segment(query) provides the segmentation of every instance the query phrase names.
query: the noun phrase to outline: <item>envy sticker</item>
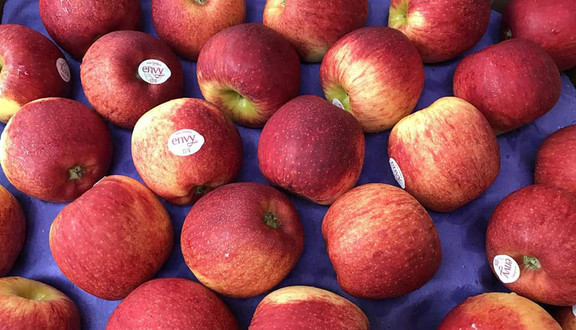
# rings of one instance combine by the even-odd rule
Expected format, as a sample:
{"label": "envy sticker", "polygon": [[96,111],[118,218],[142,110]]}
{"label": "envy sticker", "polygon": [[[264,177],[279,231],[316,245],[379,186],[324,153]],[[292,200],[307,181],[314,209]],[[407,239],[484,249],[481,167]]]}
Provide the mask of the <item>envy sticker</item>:
{"label": "envy sticker", "polygon": [[171,134],[168,140],[168,147],[171,152],[175,155],[180,156],[188,156],[194,154],[200,150],[203,145],[205,141],[204,137],[199,133],[194,130],[190,129],[182,129]]}
{"label": "envy sticker", "polygon": [[576,317],[576,305],[574,306],[572,306],[572,312],[575,317]]}
{"label": "envy sticker", "polygon": [[511,257],[507,255],[496,255],[493,260],[493,265],[494,271],[500,280],[502,282],[506,284],[515,282],[519,278],[520,274],[520,269],[516,261]]}
{"label": "envy sticker", "polygon": [[396,161],[392,158],[390,158],[389,161],[392,172],[396,181],[400,186],[403,189],[405,189],[405,180],[402,172],[399,166]]}
{"label": "envy sticker", "polygon": [[70,81],[71,77],[70,69],[68,64],[64,58],[59,58],[56,62],[56,67],[59,74],[63,81],[68,82]]}
{"label": "envy sticker", "polygon": [[332,100],[332,104],[342,109],[345,109],[344,106],[339,99],[335,98]]}
{"label": "envy sticker", "polygon": [[171,72],[167,65],[161,61],[153,59],[149,59],[144,61],[139,65],[138,69],[138,73],[141,78],[145,81],[150,84],[161,84],[167,81],[171,77]]}

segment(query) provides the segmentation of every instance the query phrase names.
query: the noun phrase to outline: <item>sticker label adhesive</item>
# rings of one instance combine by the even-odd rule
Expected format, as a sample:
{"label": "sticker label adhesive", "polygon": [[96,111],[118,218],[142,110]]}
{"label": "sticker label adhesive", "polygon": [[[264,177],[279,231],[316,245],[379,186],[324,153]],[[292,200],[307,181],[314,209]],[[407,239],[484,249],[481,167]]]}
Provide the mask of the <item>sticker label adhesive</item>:
{"label": "sticker label adhesive", "polygon": [[183,129],[177,131],[170,135],[168,142],[168,148],[173,155],[182,156],[187,156],[192,155],[198,152],[202,147],[205,142],[204,138],[201,134],[194,130],[190,129]]}
{"label": "sticker label adhesive", "polygon": [[59,74],[63,81],[68,82],[70,81],[71,77],[70,69],[68,64],[66,60],[63,58],[59,58],[56,62],[56,67]]}
{"label": "sticker label adhesive", "polygon": [[389,161],[392,172],[396,181],[402,189],[405,189],[405,180],[402,172],[399,166],[395,160],[396,159],[390,158]]}
{"label": "sticker label adhesive", "polygon": [[511,257],[507,255],[496,255],[493,260],[493,265],[494,271],[500,280],[502,282],[506,284],[515,282],[519,278],[520,274],[520,268],[515,260]]}
{"label": "sticker label adhesive", "polygon": [[153,59],[149,59],[144,61],[139,65],[138,69],[138,73],[141,78],[148,83],[156,85],[161,84],[167,81],[171,77],[171,72],[167,65],[163,62],[158,60]]}

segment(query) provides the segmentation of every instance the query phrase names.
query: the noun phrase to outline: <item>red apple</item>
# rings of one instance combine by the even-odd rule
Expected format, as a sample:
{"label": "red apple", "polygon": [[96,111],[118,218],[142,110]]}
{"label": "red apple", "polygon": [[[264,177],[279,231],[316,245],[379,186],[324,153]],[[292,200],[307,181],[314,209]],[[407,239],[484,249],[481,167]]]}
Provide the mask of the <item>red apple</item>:
{"label": "red apple", "polygon": [[376,132],[392,128],[400,119],[411,113],[418,101],[424,85],[424,71],[422,61],[418,52],[407,37],[397,30],[385,27],[367,27],[355,31],[342,38],[329,50],[321,65],[320,74],[321,81],[325,96],[330,102],[341,107],[352,114],[357,118],[365,132]]}
{"label": "red apple", "polygon": [[486,251],[488,260],[494,272],[505,286],[517,293],[533,300],[553,305],[565,306],[576,304],[576,268],[574,264],[576,257],[576,195],[564,189],[539,185],[532,185],[518,190],[506,197],[496,208],[490,219],[486,236]]}
{"label": "red apple", "polygon": [[140,117],[150,109],[162,103],[181,96],[183,91],[183,73],[181,65],[177,57],[164,42],[142,32],[136,31],[118,31],[107,34],[96,41],[87,52],[81,66],[81,80],[87,99],[102,116],[116,125],[127,128],[132,128]]}
{"label": "red apple", "polygon": [[565,306],[567,307],[562,307],[557,310],[552,314],[563,330],[576,330],[576,306]]}
{"label": "red apple", "polygon": [[11,119],[5,128],[0,139],[0,162],[5,175],[16,188],[31,196],[47,201],[56,202],[65,202],[74,199],[92,187],[107,171],[112,159],[112,144],[110,134],[104,121],[88,107],[76,101],[62,98],[45,98],[27,104]]}
{"label": "red apple", "polygon": [[348,300],[329,291],[309,286],[291,286],[279,289],[269,294],[261,301],[257,307],[250,325],[250,330],[265,329],[293,330],[300,329],[344,329],[369,330],[369,320],[361,309]]}
{"label": "red apple", "polygon": [[537,154],[534,178],[535,183],[554,186],[567,189],[576,193],[576,167],[573,165],[576,164],[576,125],[571,125],[559,130],[547,137],[540,147]]}
{"label": "red apple", "polygon": [[505,133],[529,123],[547,113],[556,104],[561,92],[561,78],[555,63],[549,55],[534,43],[523,39],[512,39],[489,47],[479,52],[470,55],[463,59],[457,67],[453,79],[453,87],[455,96],[465,99],[481,111],[498,134]]}
{"label": "red apple", "polygon": [[50,229],[49,242],[53,258],[64,275],[83,290],[97,297],[108,300],[116,300],[124,298],[139,285],[153,277],[167,259],[173,247],[173,231],[168,213],[153,193],[140,183],[128,177],[122,176],[109,176],[104,178],[91,189],[73,202],[64,207],[53,222]]}
{"label": "red apple", "polygon": [[208,39],[218,32],[231,26],[241,24],[246,21],[246,0],[152,0],[151,8],[153,21],[157,34],[181,56],[189,60],[197,60],[199,52]]}
{"label": "red apple", "polygon": [[308,199],[319,204],[328,205],[354,186],[359,178],[364,161],[365,143],[361,127],[353,116],[316,96],[307,95],[298,97],[284,105],[268,122],[262,131],[258,145],[258,161],[260,170],[265,178],[271,183],[281,187],[294,194]]}
{"label": "red apple", "polygon": [[267,0],[263,14],[263,23],[282,35],[292,43],[297,50],[301,59],[307,62],[320,62],[327,51],[335,42],[346,34],[365,25],[368,15],[368,0],[358,0],[354,1],[340,0],[314,1],[302,0]]}
{"label": "red apple", "polygon": [[195,201],[211,189],[235,180],[240,170],[242,159],[242,142],[238,130],[217,107],[203,100],[187,98],[167,102],[147,112],[136,124],[132,137],[132,155],[135,167],[147,186],[161,197],[175,204],[188,204]]}
{"label": "red apple", "polygon": [[203,329],[222,330],[239,329],[236,320],[226,305],[213,293],[202,285],[189,280],[178,278],[163,278],[149,281],[141,285],[129,294],[116,308],[108,321],[106,330],[153,329]]}
{"label": "red apple", "polygon": [[414,197],[403,190],[389,185],[376,183],[356,187],[336,200],[325,215],[322,225],[322,233],[339,283],[343,290],[356,297],[375,299],[382,299],[400,296],[418,289],[430,280],[439,268],[442,257],[441,244],[435,227],[430,216]]}
{"label": "red apple", "polygon": [[390,5],[388,26],[402,31],[414,44],[419,51],[425,63],[433,63],[445,61],[456,57],[473,47],[483,37],[489,22],[491,9],[489,0],[392,0]]}
{"label": "red apple", "polygon": [[11,268],[20,253],[25,240],[26,232],[26,221],[25,216],[21,207],[17,200],[5,189],[0,184],[0,277],[6,275]]}
{"label": "red apple", "polygon": [[475,107],[463,100],[453,97],[443,97],[428,107],[401,120],[393,129],[389,137],[388,152],[390,165],[397,182],[427,208],[439,212],[450,212],[477,198],[488,188],[497,177],[500,166],[499,146],[495,135],[486,119]]}
{"label": "red apple", "polygon": [[298,55],[290,43],[277,33],[261,24],[243,24],[228,28],[218,33],[209,40],[202,49],[198,59],[197,68],[198,83],[202,93],[206,100],[216,105],[236,122],[242,125],[252,127],[262,127],[274,112],[289,100],[297,96],[300,85],[300,64]]}
{"label": "red apple", "polygon": [[211,289],[224,295],[235,297],[251,297],[261,294],[275,286],[285,278],[299,259],[304,246],[304,235],[297,212],[288,198],[273,188],[259,183],[236,183],[223,186],[207,194],[193,206],[184,223],[181,238],[181,247],[185,262],[199,281]]}
{"label": "red apple", "polygon": [[539,0],[513,0],[508,3],[503,13],[502,26],[502,30],[503,38],[521,38],[533,41],[546,51],[553,59],[561,71],[569,69],[576,66],[576,20],[574,16],[576,12],[576,1],[572,0],[557,0],[553,1]]}
{"label": "red apple", "polygon": [[500,330],[510,329],[525,330],[563,330],[556,321],[541,307],[537,304],[525,298],[512,293],[499,293],[494,292],[477,295],[469,298],[457,306],[448,313],[437,330],[489,329]]}
{"label": "red apple", "polygon": [[140,0],[108,0],[104,1],[98,0],[39,0],[39,10],[41,19],[47,31],[53,39],[77,60],[81,60],[92,43],[102,36],[110,32],[120,30],[138,30],[140,26]]}
{"label": "red apple", "polygon": [[26,103],[40,98],[66,96],[70,88],[70,69],[61,51],[50,40],[39,33],[27,27],[13,24],[1,24],[0,31],[0,121],[5,123]]}

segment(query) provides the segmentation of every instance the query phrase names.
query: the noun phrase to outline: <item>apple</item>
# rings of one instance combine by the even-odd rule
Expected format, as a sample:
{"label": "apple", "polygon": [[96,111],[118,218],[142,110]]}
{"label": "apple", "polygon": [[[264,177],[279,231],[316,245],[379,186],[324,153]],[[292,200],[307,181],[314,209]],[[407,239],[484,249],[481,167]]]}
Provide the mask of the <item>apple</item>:
{"label": "apple", "polygon": [[152,0],[151,9],[153,22],[158,36],[174,49],[179,55],[186,59],[196,61],[201,49],[208,39],[218,32],[232,26],[244,23],[246,19],[246,0]]}
{"label": "apple", "polygon": [[298,55],[290,43],[279,34],[261,24],[241,24],[226,29],[218,33],[206,42],[199,55],[197,66],[197,76],[200,89],[205,99],[216,105],[238,124],[250,127],[262,127],[275,111],[288,101],[298,95],[300,84],[300,64]]}
{"label": "apple", "polygon": [[277,290],[269,294],[258,304],[250,325],[250,330],[265,329],[345,329],[368,330],[370,326],[368,319],[361,309],[347,299],[329,291],[309,286],[289,286]]}
{"label": "apple", "polygon": [[571,125],[559,130],[548,136],[539,148],[536,160],[534,179],[535,183],[554,186],[567,189],[576,193],[576,168],[573,166],[576,162],[576,125]]}
{"label": "apple", "polygon": [[573,14],[576,13],[576,2],[572,0],[557,0],[553,1],[539,0],[513,0],[508,3],[503,13],[502,26],[502,32],[503,38],[523,38],[533,41],[546,51],[553,59],[561,71],[569,69],[576,66],[576,21]]}
{"label": "apple", "polygon": [[561,307],[552,314],[563,330],[576,330],[576,306],[564,306],[566,307]]}
{"label": "apple", "polygon": [[305,95],[293,99],[276,112],[264,127],[259,139],[257,155],[260,170],[267,181],[292,193],[323,205],[328,205],[354,186],[358,180],[364,163],[365,142],[361,127],[352,115],[330,104],[317,96]]}
{"label": "apple", "polygon": [[558,323],[541,307],[537,304],[521,296],[511,293],[490,292],[470,297],[450,311],[439,326],[438,330],[484,329],[491,329],[554,330],[562,330]]}
{"label": "apple", "polygon": [[425,63],[434,63],[441,62],[455,58],[473,47],[483,36],[488,26],[491,10],[490,1],[486,0],[392,0],[390,5],[388,26],[400,30],[411,40],[419,51]]}
{"label": "apple", "polygon": [[24,104],[40,98],[65,96],[69,93],[70,85],[70,69],[61,51],[50,40],[34,30],[24,26],[13,24],[1,24],[0,30],[0,122],[6,123]]}
{"label": "apple", "polygon": [[119,304],[110,317],[106,329],[110,330],[147,329],[207,329],[220,330],[239,329],[236,320],[226,305],[212,292],[200,284],[192,281],[180,278],[163,278],[149,281],[141,285],[133,291]]}
{"label": "apple", "polygon": [[439,212],[450,212],[477,198],[493,183],[499,173],[500,163],[499,146],[495,135],[488,122],[476,108],[464,100],[454,97],[442,97],[429,106],[402,119],[393,129],[389,137],[388,148],[389,162],[396,181],[428,209]]}
{"label": "apple", "polygon": [[548,304],[561,306],[576,305],[576,268],[573,263],[576,258],[576,194],[560,188],[540,185],[532,185],[520,189],[507,196],[499,203],[490,219],[486,235],[486,254],[493,271],[504,285],[511,290],[530,299]]}
{"label": "apple", "polygon": [[561,92],[561,77],[553,60],[545,51],[530,41],[522,39],[512,39],[489,47],[479,52],[469,55],[460,62],[456,69],[453,79],[453,87],[455,96],[467,100],[483,113],[498,134],[506,133],[531,122],[547,113],[556,104]]}
{"label": "apple", "polygon": [[322,232],[330,259],[334,267],[339,285],[349,294],[360,298],[381,299],[396,297],[409,293],[421,287],[431,279],[441,265],[442,253],[439,237],[431,217],[415,198],[401,189],[387,184],[374,183],[358,186],[337,199],[327,211],[322,224]]}
{"label": "apple", "polygon": [[121,127],[132,128],[140,117],[150,109],[160,104],[181,96],[183,92],[183,73],[181,65],[177,57],[164,42],[142,32],[136,31],[117,31],[108,34],[97,40],[88,50],[81,65],[81,81],[87,98],[94,108],[104,117],[111,122]]}
{"label": "apple", "polygon": [[264,8],[263,19],[264,24],[282,35],[294,45],[303,61],[310,62],[320,62],[330,47],[339,39],[348,33],[365,25],[368,15],[369,5],[367,0],[358,0],[354,1],[340,0],[319,1],[297,0],[267,0]]}
{"label": "apple", "polygon": [[50,226],[49,243],[54,260],[64,275],[83,290],[101,299],[116,300],[126,297],[131,291],[144,282],[152,278],[168,258],[173,246],[173,230],[169,216],[164,207],[151,191],[136,180],[123,176],[115,175],[104,178],[80,197],[62,209]]}
{"label": "apple", "polygon": [[141,9],[139,0],[117,0],[111,1],[89,0],[39,0],[39,10],[41,19],[47,31],[54,40],[77,60],[81,60],[92,43],[102,36],[110,32],[120,30],[139,30],[141,22]]}
{"label": "apple", "polygon": [[73,100],[61,98],[45,98],[27,104],[9,121],[0,138],[0,163],[7,178],[17,189],[33,197],[52,202],[65,202],[74,199],[92,187],[107,171],[112,159],[112,145],[111,138],[107,125],[95,112],[85,105]]}
{"label": "apple", "polygon": [[6,275],[11,268],[20,253],[26,237],[26,221],[25,216],[21,207],[17,200],[5,188],[0,185],[0,272],[0,277]]}
{"label": "apple", "polygon": [[328,51],[321,65],[320,74],[321,81],[325,96],[329,101],[351,113],[357,118],[365,132],[376,132],[392,128],[400,119],[411,113],[417,103],[422,91],[424,83],[424,68],[418,51],[406,36],[397,30],[385,27],[367,27],[355,31],[342,38]]}
{"label": "apple", "polygon": [[150,189],[169,202],[182,205],[194,202],[209,190],[235,180],[240,170],[242,161],[242,141],[237,128],[217,107],[203,100],[188,98],[183,98],[167,102],[147,112],[136,124],[132,137],[132,157],[137,171]]}
{"label": "apple", "polygon": [[297,212],[288,198],[280,192],[269,186],[257,183],[236,183],[220,187],[200,199],[191,209],[184,222],[181,238],[181,247],[185,262],[199,281],[211,289],[226,296],[242,298],[252,297],[261,294],[275,286],[285,278],[297,262],[302,252],[304,244],[304,234]]}

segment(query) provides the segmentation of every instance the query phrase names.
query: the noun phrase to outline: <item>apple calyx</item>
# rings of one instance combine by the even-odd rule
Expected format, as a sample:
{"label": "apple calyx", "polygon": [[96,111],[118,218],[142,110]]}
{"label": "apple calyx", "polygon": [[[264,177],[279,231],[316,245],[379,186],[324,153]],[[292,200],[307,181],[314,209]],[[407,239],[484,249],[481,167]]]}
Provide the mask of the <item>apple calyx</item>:
{"label": "apple calyx", "polygon": [[524,256],[523,259],[524,267],[532,270],[536,270],[541,268],[541,265],[538,259],[534,257],[530,256]]}
{"label": "apple calyx", "polygon": [[200,186],[195,186],[192,191],[193,194],[198,196],[202,196],[203,195],[209,191],[209,189],[208,187],[203,185],[198,185]]}
{"label": "apple calyx", "polygon": [[84,175],[85,171],[80,165],[77,165],[69,169],[69,180],[78,180]]}
{"label": "apple calyx", "polygon": [[266,225],[272,228],[277,229],[279,225],[279,221],[275,214],[271,212],[267,212],[263,217],[263,220]]}
{"label": "apple calyx", "polygon": [[512,39],[513,37],[511,29],[507,29],[504,33],[504,39],[507,40]]}
{"label": "apple calyx", "polygon": [[209,0],[195,0],[193,1],[200,5],[202,5],[206,4]]}
{"label": "apple calyx", "polygon": [[407,20],[408,8],[408,0],[402,0],[398,5],[394,7],[390,7],[388,25],[389,27],[397,29],[405,24]]}

